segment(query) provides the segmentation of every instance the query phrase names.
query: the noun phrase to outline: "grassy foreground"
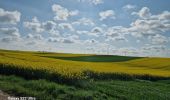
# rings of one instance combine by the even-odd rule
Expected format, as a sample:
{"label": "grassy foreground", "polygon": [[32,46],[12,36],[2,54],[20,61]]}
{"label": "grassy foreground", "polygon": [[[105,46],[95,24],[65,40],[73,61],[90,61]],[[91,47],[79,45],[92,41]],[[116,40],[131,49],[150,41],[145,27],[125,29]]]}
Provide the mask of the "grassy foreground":
{"label": "grassy foreground", "polygon": [[106,81],[96,81],[85,84],[91,84],[85,87],[78,88],[74,86],[59,84],[45,80],[26,80],[22,78],[14,76],[6,76],[0,75],[0,89],[8,93],[15,94],[16,98],[18,96],[32,96],[38,98],[36,99],[45,100],[61,100],[59,99],[66,100],[142,100],[169,100],[170,98],[170,80],[165,80],[155,82],[138,80],[130,81],[122,81],[118,80]]}

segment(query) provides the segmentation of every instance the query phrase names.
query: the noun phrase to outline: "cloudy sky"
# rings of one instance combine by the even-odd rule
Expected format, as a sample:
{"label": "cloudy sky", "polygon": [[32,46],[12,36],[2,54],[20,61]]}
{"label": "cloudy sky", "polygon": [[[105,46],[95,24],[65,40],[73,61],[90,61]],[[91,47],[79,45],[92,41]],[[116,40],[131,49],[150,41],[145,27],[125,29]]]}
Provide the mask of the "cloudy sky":
{"label": "cloudy sky", "polygon": [[119,55],[142,56],[149,56],[170,57],[170,1],[154,0],[0,0],[0,49],[25,50],[52,51],[58,52],[79,53],[111,54]]}

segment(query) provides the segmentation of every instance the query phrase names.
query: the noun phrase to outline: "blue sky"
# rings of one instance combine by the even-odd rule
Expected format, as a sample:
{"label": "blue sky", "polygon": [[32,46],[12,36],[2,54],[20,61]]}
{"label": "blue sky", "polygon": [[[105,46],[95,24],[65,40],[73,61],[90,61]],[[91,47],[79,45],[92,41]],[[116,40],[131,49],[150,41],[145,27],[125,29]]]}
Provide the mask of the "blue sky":
{"label": "blue sky", "polygon": [[0,48],[5,49],[30,50],[52,51],[59,52],[84,53],[109,54],[127,55],[136,56],[157,56],[170,57],[170,6],[169,8],[170,1],[162,2],[162,0],[95,0],[31,0],[0,0]]}

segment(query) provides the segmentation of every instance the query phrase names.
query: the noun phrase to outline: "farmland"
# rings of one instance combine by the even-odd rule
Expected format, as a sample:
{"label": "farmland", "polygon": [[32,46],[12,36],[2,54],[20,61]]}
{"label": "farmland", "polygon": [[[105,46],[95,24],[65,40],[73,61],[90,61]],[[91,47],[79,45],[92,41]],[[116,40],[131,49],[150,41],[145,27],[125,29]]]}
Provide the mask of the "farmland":
{"label": "farmland", "polygon": [[[170,58],[160,58],[138,57],[134,57],[114,56],[108,55],[76,54],[53,53],[47,52],[14,51],[4,50],[0,50],[0,75],[0,89],[1,89],[10,93],[15,93],[11,91],[19,90],[13,95],[25,95],[34,96],[39,98],[43,94],[39,90],[40,86],[37,85],[37,83],[42,83],[44,87],[41,89],[47,92],[48,89],[44,88],[49,86],[55,87],[57,91],[59,87],[60,91],[61,90],[58,94],[62,91],[66,91],[62,95],[70,95],[69,98],[77,98],[92,99],[96,98],[107,99],[111,98],[124,99],[139,99],[141,96],[145,99],[150,96],[151,99],[165,99],[170,98],[168,95],[170,94],[169,92],[170,68]],[[59,98],[61,95],[51,95],[48,93],[51,97],[49,99]],[[140,85],[142,86],[139,92],[132,96],[133,92],[131,89],[137,92]],[[15,81],[15,88],[10,85],[11,81]],[[72,94],[70,94],[70,88],[76,91]],[[29,87],[26,87],[27,91],[23,89],[25,85]],[[37,91],[32,89],[37,86]],[[156,89],[160,90],[158,94],[156,91]],[[144,95],[147,89],[148,94]],[[14,74],[16,76],[10,76]],[[2,84],[8,84],[5,86]],[[29,83],[32,86],[28,86]],[[155,87],[154,89],[151,87]]]}

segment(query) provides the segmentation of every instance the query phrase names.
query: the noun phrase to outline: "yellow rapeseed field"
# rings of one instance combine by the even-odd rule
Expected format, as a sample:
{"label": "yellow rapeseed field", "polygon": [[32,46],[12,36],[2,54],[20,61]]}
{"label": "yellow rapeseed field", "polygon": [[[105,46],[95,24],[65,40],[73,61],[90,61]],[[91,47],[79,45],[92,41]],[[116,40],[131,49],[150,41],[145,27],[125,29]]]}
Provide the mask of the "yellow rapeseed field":
{"label": "yellow rapeseed field", "polygon": [[[30,52],[10,51],[0,50],[0,64],[3,65],[10,65],[14,67],[19,69],[21,68],[22,69],[26,68],[34,70],[44,70],[50,73],[57,73],[69,78],[75,78],[73,77],[80,78],[85,78],[85,76],[83,76],[83,71],[89,70],[92,71],[100,73],[100,72],[109,73],[120,73],[133,74],[137,74],[142,75],[147,74],[151,75],[156,76],[170,77],[170,58],[144,58],[127,61],[121,62],[86,62],[74,61],[57,59],[53,58],[44,57],[42,56],[46,53]],[[45,55],[52,56],[65,57],[84,56],[88,56],[79,54],[76,55],[72,54],[50,53]]]}

